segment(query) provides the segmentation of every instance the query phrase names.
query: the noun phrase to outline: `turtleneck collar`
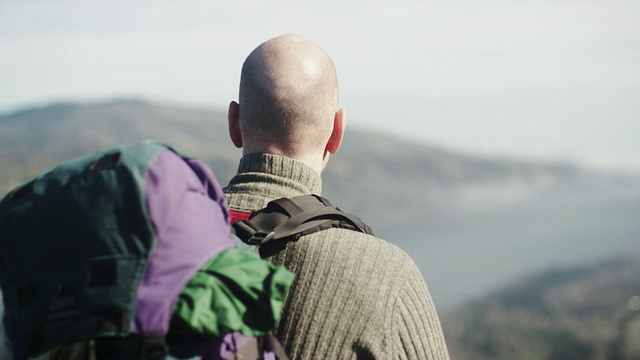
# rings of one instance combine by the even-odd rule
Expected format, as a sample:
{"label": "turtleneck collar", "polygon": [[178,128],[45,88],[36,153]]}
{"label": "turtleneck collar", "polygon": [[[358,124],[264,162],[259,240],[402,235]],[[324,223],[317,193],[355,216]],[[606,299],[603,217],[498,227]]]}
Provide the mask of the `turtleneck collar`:
{"label": "turtleneck collar", "polygon": [[231,208],[240,208],[244,210],[253,210],[264,207],[269,201],[283,197],[290,197],[311,194],[321,194],[322,184],[320,174],[307,165],[299,161],[282,156],[259,153],[252,153],[242,157],[239,164],[237,175],[230,181],[228,186],[224,189]]}

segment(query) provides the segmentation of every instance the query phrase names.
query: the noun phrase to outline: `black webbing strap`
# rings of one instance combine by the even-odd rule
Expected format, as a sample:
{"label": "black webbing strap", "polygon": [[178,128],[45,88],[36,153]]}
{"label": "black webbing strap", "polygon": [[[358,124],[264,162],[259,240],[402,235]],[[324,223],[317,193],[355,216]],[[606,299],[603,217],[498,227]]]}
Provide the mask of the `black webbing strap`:
{"label": "black webbing strap", "polygon": [[110,336],[98,337],[93,340],[93,344],[95,351],[95,355],[98,360],[110,359],[133,359],[156,360],[165,360],[169,354],[169,350],[164,336],[160,335],[142,335],[132,334],[126,337],[118,336]]}
{"label": "black webbing strap", "polygon": [[267,207],[252,214],[249,220],[239,221],[233,225],[236,235],[244,242],[253,245],[262,245],[273,240],[288,240],[295,241],[301,236],[332,228],[343,228],[369,234],[373,234],[372,230],[356,216],[345,212],[335,207],[326,199],[317,195],[307,195],[290,198],[283,198],[270,202]]}
{"label": "black webbing strap", "polygon": [[141,359],[148,360],[165,360],[169,352],[168,347],[165,341],[165,337],[160,335],[161,336],[143,336],[142,340],[141,353],[140,352]]}
{"label": "black webbing strap", "polygon": [[[95,339],[91,343],[96,360],[128,359],[163,360],[170,357],[168,344],[164,336],[141,336],[132,334],[126,337],[113,336],[99,337]],[[265,354],[270,352],[274,354],[277,360],[287,360],[289,359],[279,341],[272,335],[265,335],[252,338],[234,351],[229,359],[239,359],[254,360],[263,359]],[[194,342],[188,342],[187,345],[197,352],[203,349],[208,349],[207,352],[212,350],[206,346],[203,346],[203,342],[212,341],[212,339],[207,340],[203,338]]]}

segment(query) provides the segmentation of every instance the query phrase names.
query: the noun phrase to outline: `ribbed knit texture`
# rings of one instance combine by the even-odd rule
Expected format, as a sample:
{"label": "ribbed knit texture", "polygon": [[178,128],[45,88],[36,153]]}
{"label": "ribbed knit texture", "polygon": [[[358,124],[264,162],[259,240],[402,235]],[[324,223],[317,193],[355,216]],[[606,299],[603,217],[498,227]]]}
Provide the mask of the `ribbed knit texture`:
{"label": "ribbed knit texture", "polygon": [[[423,277],[412,259],[398,247],[378,238],[346,229],[332,229],[305,236],[296,242],[290,242],[285,250],[267,259],[272,263],[283,266],[297,274],[286,298],[281,321],[276,334],[283,343],[286,353],[295,359],[449,359],[440,322]],[[225,189],[230,208],[239,211],[253,211],[265,207],[268,202],[275,199],[322,192],[320,175],[304,164],[288,158],[264,154],[249,154],[241,159],[238,172]],[[338,199],[329,199],[339,206]]]}

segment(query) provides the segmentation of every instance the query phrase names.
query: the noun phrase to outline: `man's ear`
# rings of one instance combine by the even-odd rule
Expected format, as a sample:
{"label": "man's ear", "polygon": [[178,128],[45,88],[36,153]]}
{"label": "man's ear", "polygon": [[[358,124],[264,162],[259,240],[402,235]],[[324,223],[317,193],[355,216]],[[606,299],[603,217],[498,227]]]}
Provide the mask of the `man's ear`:
{"label": "man's ear", "polygon": [[327,152],[333,154],[337,152],[341,144],[343,137],[346,124],[346,111],[344,108],[340,108],[335,114],[334,118],[333,129],[332,133],[327,143],[325,153],[326,154]]}
{"label": "man's ear", "polygon": [[229,105],[228,114],[228,125],[230,137],[234,145],[238,148],[242,148],[243,144],[242,137],[240,130],[240,114],[239,105],[236,101],[232,101]]}

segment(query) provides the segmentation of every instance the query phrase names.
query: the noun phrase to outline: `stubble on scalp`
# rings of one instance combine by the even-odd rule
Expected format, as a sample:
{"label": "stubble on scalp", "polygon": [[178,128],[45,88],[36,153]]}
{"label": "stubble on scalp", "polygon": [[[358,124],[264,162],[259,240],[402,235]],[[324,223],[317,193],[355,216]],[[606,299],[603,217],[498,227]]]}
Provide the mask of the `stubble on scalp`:
{"label": "stubble on scalp", "polygon": [[240,125],[246,142],[267,142],[278,147],[284,152],[299,152],[304,148],[324,146],[331,133],[334,115],[338,105],[338,87],[335,66],[327,54],[315,44],[301,37],[294,35],[283,35],[263,43],[249,55],[243,65],[240,86]]}

